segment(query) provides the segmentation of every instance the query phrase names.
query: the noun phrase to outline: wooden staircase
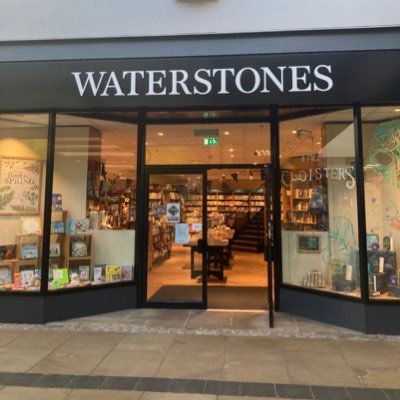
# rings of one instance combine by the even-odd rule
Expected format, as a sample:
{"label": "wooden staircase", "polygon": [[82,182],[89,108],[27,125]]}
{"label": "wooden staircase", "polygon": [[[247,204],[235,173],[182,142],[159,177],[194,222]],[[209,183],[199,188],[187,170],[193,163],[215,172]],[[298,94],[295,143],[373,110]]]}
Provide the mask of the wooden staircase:
{"label": "wooden staircase", "polygon": [[236,233],[232,241],[232,250],[237,251],[253,253],[258,253],[263,251],[264,223],[264,208],[261,208],[248,222],[244,224],[242,228]]}

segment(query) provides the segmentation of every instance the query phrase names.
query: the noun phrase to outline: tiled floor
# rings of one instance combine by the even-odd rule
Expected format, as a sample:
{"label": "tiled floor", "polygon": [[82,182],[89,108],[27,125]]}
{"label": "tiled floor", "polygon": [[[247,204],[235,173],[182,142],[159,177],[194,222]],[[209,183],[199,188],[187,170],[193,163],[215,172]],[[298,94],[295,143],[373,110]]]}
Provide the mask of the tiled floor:
{"label": "tiled floor", "polygon": [[[268,328],[268,314],[264,312],[207,311],[140,309],[100,315],[44,325],[0,324],[0,384],[5,386],[0,392],[0,399],[22,399],[27,389],[16,386],[32,386],[30,398],[78,399],[86,393],[88,399],[107,398],[107,391],[115,388],[115,399],[136,398],[178,399],[177,394],[184,391],[187,399],[223,399],[222,395],[238,397],[238,394],[258,397],[361,400],[376,399],[400,399],[400,337],[370,336],[328,325],[280,314],[276,314],[276,328]],[[377,388],[365,393],[356,388]],[[81,392],[83,388],[98,388],[94,391]],[[379,388],[389,388],[386,394]],[[314,391],[309,385],[319,386]],[[272,384],[274,392],[269,393]],[[130,390],[129,395],[123,390]]]}

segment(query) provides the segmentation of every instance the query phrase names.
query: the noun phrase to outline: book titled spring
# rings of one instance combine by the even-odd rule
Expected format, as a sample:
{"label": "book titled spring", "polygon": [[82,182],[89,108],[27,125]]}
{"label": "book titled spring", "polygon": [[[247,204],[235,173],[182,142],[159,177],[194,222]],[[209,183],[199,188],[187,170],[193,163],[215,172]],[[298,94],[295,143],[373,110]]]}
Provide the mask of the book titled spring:
{"label": "book titled spring", "polygon": [[106,282],[117,282],[121,280],[121,267],[119,266],[108,266],[110,265],[106,266]]}

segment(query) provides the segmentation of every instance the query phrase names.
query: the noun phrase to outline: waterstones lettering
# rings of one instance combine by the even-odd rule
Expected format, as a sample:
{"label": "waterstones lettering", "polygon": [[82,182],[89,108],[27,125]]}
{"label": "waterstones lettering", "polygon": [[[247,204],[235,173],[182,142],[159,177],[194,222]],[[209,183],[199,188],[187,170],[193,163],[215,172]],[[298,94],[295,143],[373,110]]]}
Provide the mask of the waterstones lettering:
{"label": "waterstones lettering", "polygon": [[110,71],[98,71],[72,72],[80,96],[161,96],[198,95],[202,96],[212,94],[225,95],[239,92],[245,94],[259,93],[264,94],[272,93],[327,92],[333,88],[332,69],[331,65],[320,64],[315,66],[305,65],[300,65],[269,67],[245,67],[240,69],[230,68],[198,69],[191,73],[183,69],[157,70],[125,70],[120,72]]}

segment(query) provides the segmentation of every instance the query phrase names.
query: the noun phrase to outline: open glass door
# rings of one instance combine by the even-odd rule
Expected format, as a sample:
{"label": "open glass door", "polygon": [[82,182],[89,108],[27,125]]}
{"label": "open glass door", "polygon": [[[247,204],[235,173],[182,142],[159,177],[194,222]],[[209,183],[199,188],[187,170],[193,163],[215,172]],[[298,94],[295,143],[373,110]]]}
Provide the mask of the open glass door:
{"label": "open glass door", "polygon": [[205,177],[203,173],[192,170],[188,173],[176,172],[176,170],[170,170],[166,172],[147,173],[147,219],[148,223],[147,260],[147,292],[146,299],[149,304],[160,303],[178,304],[185,307],[206,307],[206,296],[205,261],[203,237],[206,233],[207,229],[204,222],[205,213],[204,194],[205,187],[204,183]]}

